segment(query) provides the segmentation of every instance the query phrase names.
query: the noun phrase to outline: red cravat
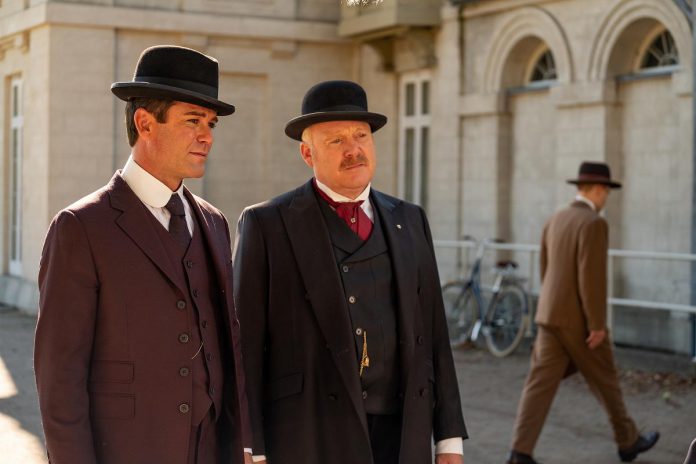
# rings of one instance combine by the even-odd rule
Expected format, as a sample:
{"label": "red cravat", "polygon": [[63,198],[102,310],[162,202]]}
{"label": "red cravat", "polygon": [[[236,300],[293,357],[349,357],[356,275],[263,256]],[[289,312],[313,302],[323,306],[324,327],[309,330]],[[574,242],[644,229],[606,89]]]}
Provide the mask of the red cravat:
{"label": "red cravat", "polygon": [[318,187],[315,180],[314,186],[319,195],[325,200],[346,223],[351,229],[355,233],[364,241],[369,237],[373,227],[373,223],[361,207],[363,201],[351,202],[337,202],[332,199]]}

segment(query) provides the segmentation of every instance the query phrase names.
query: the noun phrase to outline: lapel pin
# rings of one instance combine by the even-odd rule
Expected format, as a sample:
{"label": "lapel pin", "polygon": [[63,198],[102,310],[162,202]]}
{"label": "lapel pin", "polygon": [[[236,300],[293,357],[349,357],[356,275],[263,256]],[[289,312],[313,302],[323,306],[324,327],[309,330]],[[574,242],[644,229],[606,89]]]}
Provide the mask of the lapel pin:
{"label": "lapel pin", "polygon": [[396,226],[398,229],[402,229],[402,226],[400,224],[396,224]]}

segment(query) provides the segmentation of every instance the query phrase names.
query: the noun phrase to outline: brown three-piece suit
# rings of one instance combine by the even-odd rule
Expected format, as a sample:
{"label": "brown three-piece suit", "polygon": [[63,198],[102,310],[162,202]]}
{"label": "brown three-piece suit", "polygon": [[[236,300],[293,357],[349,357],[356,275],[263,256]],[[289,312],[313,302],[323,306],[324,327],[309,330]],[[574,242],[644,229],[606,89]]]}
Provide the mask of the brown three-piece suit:
{"label": "brown three-piece suit", "polygon": [[608,226],[605,220],[587,204],[576,200],[571,205],[552,216],[543,229],[540,259],[542,286],[535,320],[539,328],[532,356],[530,369],[519,405],[511,449],[531,455],[541,431],[560,381],[577,370],[581,372],[590,388],[607,412],[614,432],[614,439],[620,449],[630,447],[638,437],[636,426],[626,412],[615,368],[611,342],[608,336],[595,350],[590,350],[585,342],[590,330],[606,330]]}
{"label": "brown three-piece suit", "polygon": [[[60,212],[51,224],[42,254],[39,281],[41,296],[35,348],[35,366],[40,405],[50,462],[57,464],[173,464],[243,463],[242,441],[251,443],[240,347],[239,324],[233,307],[230,240],[227,222],[219,211],[185,189],[184,194],[193,211],[195,227],[189,248],[176,252],[176,244],[118,173],[108,185]],[[196,429],[211,443],[215,455],[195,456]]]}

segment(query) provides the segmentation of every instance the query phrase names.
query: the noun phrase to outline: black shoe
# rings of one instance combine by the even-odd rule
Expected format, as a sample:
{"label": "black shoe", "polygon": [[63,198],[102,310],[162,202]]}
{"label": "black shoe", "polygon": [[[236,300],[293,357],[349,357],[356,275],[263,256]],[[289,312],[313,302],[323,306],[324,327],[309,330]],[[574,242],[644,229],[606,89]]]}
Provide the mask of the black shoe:
{"label": "black shoe", "polygon": [[653,431],[638,436],[637,440],[628,448],[622,450],[620,449],[617,451],[622,462],[631,462],[636,458],[638,454],[647,451],[653,447],[659,439],[660,435],[658,431]]}
{"label": "black shoe", "polygon": [[540,464],[533,459],[531,455],[526,454],[518,452],[514,450],[511,450],[506,464]]}

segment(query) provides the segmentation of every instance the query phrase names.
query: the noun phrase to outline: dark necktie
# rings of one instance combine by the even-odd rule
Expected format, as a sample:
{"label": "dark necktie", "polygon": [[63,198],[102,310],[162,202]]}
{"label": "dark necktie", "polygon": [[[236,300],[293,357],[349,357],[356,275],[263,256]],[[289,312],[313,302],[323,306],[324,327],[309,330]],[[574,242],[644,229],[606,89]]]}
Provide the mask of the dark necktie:
{"label": "dark necktie", "polygon": [[337,202],[333,200],[315,184],[315,188],[321,197],[333,208],[340,218],[342,218],[349,227],[355,233],[364,241],[369,237],[373,227],[373,223],[369,218],[361,207],[363,201],[351,202]]}
{"label": "dark necktie", "polygon": [[186,220],[184,205],[180,197],[177,193],[174,193],[165,207],[170,213],[169,232],[175,240],[185,248],[187,248],[190,242],[191,238]]}

